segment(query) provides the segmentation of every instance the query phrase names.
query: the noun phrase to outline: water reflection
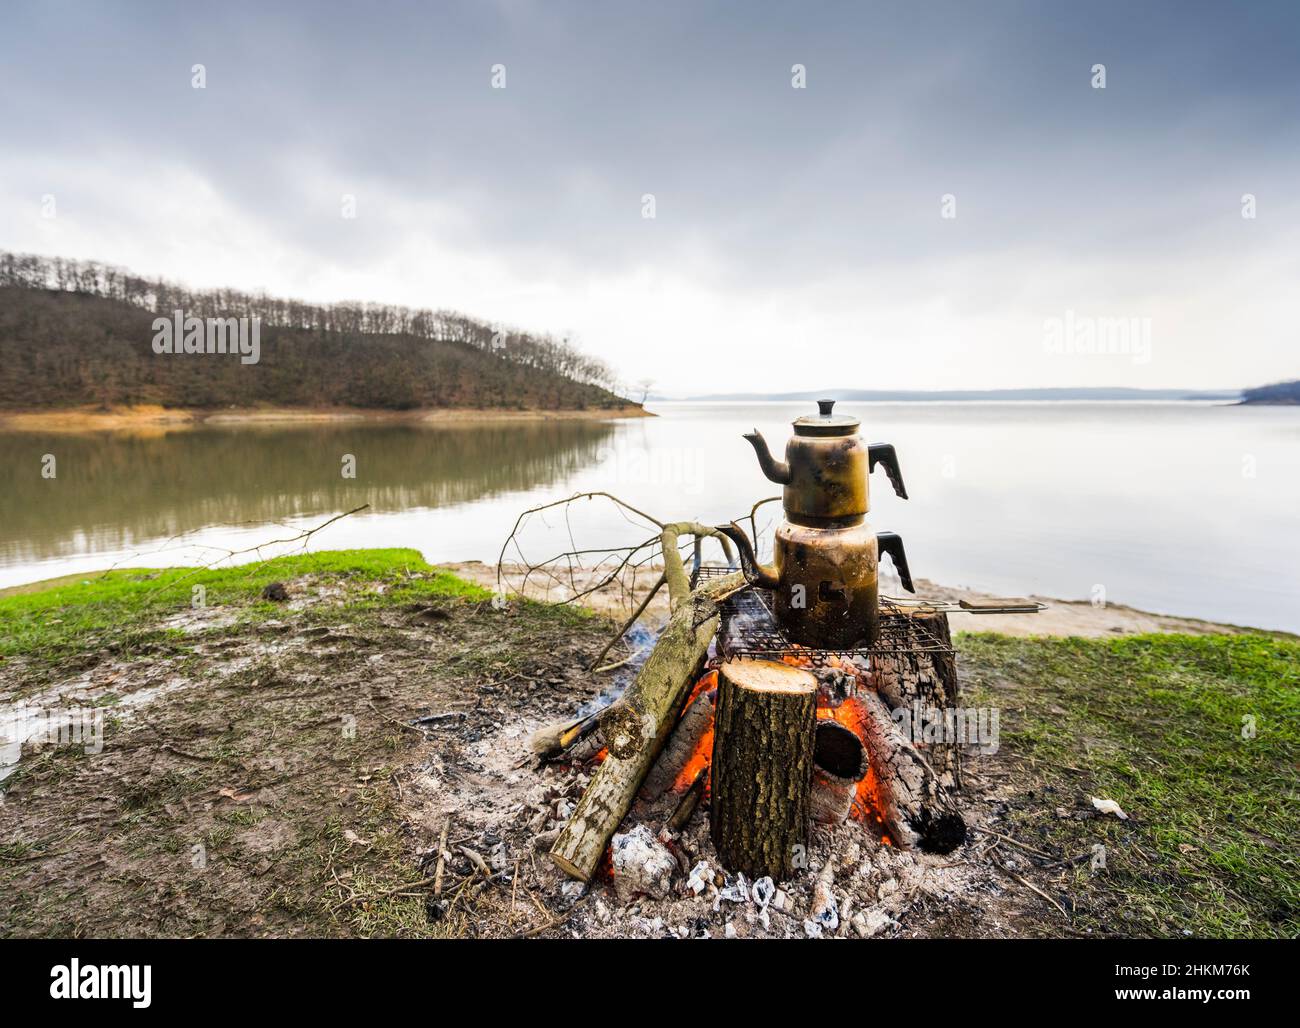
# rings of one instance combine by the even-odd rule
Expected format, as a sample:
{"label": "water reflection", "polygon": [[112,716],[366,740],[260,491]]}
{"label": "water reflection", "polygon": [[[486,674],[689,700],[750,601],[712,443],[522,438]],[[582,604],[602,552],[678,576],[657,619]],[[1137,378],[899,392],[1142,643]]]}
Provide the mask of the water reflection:
{"label": "water reflection", "polygon": [[[240,427],[142,435],[0,435],[0,480],[7,484],[0,498],[0,561],[9,564],[126,548],[145,540],[167,539],[208,526],[276,521],[306,513],[345,510],[367,503],[377,512],[456,505],[563,481],[594,461],[614,426],[594,421],[538,421],[429,427],[389,426]],[[56,456],[56,478],[44,479],[40,473],[44,454]],[[343,478],[343,458],[355,456],[356,478]]]}
{"label": "water reflection", "polygon": [[[312,540],[313,549],[409,545],[432,561],[493,560],[522,509],[578,492],[605,489],[651,514],[715,524],[746,515],[754,501],[773,492],[740,434],[757,425],[779,449],[808,403],[660,405],[657,418],[620,421],[486,422],[467,427],[327,426],[271,429],[243,427],[150,437],[0,435],[0,587],[119,564],[141,567],[204,562],[315,526],[331,514],[369,502],[373,511],[337,522]],[[1030,594],[1127,604],[1149,610],[1289,630],[1300,630],[1300,551],[1294,515],[1300,507],[1300,413],[1297,409],[1178,404],[898,404],[843,404],[844,412],[861,416],[866,436],[896,444],[912,501],[899,500],[881,481],[873,482],[871,524],[903,535],[914,576],[1009,595]],[[596,502],[553,519],[529,556],[547,556],[572,548],[570,534],[586,548],[639,542],[646,533]],[[58,456],[58,479],[40,478],[41,454]],[[356,480],[341,477],[341,457],[357,456]],[[288,532],[265,524],[303,514]],[[171,537],[189,532],[182,546],[159,553]],[[778,507],[759,517],[769,536]]]}

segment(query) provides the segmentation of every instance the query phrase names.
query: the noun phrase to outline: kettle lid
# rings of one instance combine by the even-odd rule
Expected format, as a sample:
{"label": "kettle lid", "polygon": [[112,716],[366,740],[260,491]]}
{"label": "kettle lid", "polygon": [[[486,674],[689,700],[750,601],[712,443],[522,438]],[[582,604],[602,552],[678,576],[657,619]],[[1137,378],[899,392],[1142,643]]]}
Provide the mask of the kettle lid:
{"label": "kettle lid", "polygon": [[849,415],[834,415],[833,410],[835,399],[822,399],[817,401],[820,413],[816,416],[808,415],[799,418],[793,422],[796,435],[825,436],[852,435],[856,433],[860,426],[860,419]]}

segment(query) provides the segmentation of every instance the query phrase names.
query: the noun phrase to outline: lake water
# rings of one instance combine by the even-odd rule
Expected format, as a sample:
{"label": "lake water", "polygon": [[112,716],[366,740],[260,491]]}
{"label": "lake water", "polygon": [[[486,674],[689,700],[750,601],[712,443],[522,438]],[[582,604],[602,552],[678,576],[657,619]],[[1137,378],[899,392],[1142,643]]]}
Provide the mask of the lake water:
{"label": "lake water", "polygon": [[[205,563],[223,554],[291,536],[337,512],[369,502],[371,510],[339,521],[312,538],[310,548],[413,546],[436,561],[494,560],[520,510],[583,490],[607,490],[662,519],[695,519],[713,523],[746,516],[754,501],[780,492],[764,479],[742,432],[758,426],[779,454],[793,418],[816,408],[810,403],[720,404],[658,404],[659,418],[621,421],[494,422],[431,428],[361,425],[215,428],[173,433],[68,435],[0,434],[0,586],[107,567]],[[1300,632],[1300,409],[1193,404],[1073,403],[845,403],[836,410],[861,416],[868,439],[895,443],[912,500],[894,498],[882,473],[873,476],[871,523],[903,535],[914,576],[1004,594],[1089,599],[1103,590],[1106,600],[1155,611]],[[593,500],[572,513],[532,522],[525,543],[530,558],[570,549],[569,532],[581,548],[635,542],[649,534]],[[56,456],[57,477],[41,477],[43,455]],[[348,454],[355,456],[356,478],[340,474]],[[777,505],[759,519],[770,529]]]}

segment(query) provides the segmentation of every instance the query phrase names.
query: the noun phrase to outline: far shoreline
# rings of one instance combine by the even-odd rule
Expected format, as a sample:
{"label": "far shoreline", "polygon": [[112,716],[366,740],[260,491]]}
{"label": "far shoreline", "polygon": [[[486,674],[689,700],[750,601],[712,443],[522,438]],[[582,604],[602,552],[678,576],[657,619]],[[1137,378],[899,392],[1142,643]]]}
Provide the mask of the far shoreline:
{"label": "far shoreline", "polygon": [[182,430],[206,426],[250,426],[349,423],[428,425],[462,425],[485,422],[576,420],[613,420],[656,416],[635,403],[619,407],[574,409],[512,408],[422,408],[403,410],[364,408],[310,408],[288,407],[244,408],[168,408],[153,404],[104,408],[89,406],[0,411],[0,430],[27,432],[73,432],[139,430]]}

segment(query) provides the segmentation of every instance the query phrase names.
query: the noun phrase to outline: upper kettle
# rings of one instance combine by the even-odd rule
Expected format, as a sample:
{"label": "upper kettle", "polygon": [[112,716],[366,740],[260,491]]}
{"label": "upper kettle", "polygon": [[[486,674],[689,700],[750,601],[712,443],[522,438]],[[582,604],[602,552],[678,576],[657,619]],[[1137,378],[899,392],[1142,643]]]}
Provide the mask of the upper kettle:
{"label": "upper kettle", "polygon": [[819,415],[801,417],[793,422],[794,434],[787,443],[784,462],[774,459],[764,438],[757,429],[744,436],[754,447],[763,471],[770,480],[783,485],[783,504],[786,514],[801,518],[830,519],[860,517],[869,511],[868,477],[878,464],[883,465],[896,494],[905,499],[907,495],[893,445],[884,443],[866,445],[858,433],[860,422],[856,417],[833,414],[834,399],[818,400]]}

